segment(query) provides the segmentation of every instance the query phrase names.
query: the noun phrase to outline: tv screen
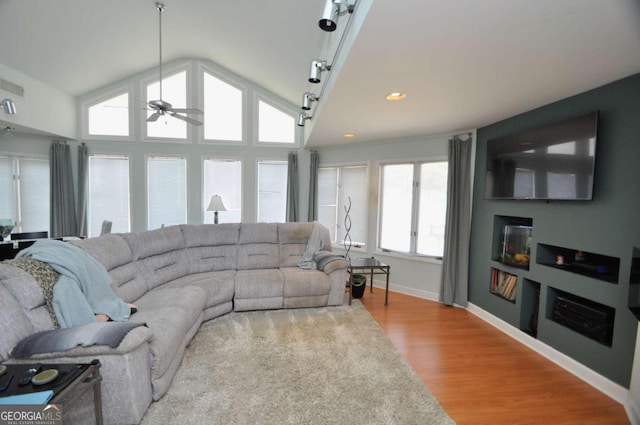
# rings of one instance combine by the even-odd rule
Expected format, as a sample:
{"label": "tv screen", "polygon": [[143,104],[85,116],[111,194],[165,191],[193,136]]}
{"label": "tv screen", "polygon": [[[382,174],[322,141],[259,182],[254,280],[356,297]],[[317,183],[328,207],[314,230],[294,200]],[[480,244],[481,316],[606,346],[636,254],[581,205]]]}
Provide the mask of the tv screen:
{"label": "tv screen", "polygon": [[493,139],[487,141],[487,156],[485,186],[485,199],[531,199],[554,200],[591,200],[593,196],[593,184],[597,131],[598,111],[525,132]]}

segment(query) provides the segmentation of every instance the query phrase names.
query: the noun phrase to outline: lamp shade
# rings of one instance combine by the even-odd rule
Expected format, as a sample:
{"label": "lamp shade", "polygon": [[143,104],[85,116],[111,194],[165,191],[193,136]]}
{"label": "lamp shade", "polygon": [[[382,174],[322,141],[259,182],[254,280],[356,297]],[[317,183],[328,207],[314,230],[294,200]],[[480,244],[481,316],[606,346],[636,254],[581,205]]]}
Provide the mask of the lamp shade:
{"label": "lamp shade", "polygon": [[222,198],[218,195],[213,195],[207,208],[207,211],[227,211],[226,208],[223,203]]}

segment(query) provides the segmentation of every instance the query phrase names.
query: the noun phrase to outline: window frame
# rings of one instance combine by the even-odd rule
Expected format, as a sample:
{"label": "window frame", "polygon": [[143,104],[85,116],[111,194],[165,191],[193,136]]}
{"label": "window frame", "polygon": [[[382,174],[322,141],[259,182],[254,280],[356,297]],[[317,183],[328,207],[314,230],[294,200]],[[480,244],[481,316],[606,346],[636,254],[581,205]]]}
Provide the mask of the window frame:
{"label": "window frame", "polygon": [[[260,175],[259,168],[261,163],[281,163],[288,167],[288,158],[257,158],[255,162],[255,203],[256,207],[255,216],[255,221],[259,223],[259,213],[260,209],[259,198],[260,193],[259,186]],[[283,222],[286,222],[286,212],[287,214],[286,205],[287,190],[286,187],[286,178],[285,180],[285,203],[284,210],[285,216]]]}
{"label": "window frame", "polygon": [[[283,148],[296,149],[300,147],[300,140],[302,136],[301,127],[296,125],[297,117],[299,112],[289,107],[285,101],[276,99],[272,96],[264,92],[256,90],[256,92],[253,97],[252,107],[253,109],[253,143],[255,146],[266,147]],[[260,122],[259,105],[261,101],[278,110],[292,117],[294,130],[294,139],[293,143],[275,142],[263,142],[259,140],[259,128]]]}
{"label": "window frame", "polygon": [[[51,167],[51,162],[49,157],[44,155],[32,155],[18,154],[10,152],[6,152],[0,151],[0,156],[9,158],[11,160],[12,174],[12,183],[14,191],[13,198],[14,205],[13,208],[13,214],[16,219],[14,221],[15,226],[11,233],[19,233],[25,231],[22,217],[23,215],[22,208],[21,185],[20,178],[16,178],[16,173],[20,174],[20,160],[29,160],[42,161],[47,163],[49,167],[49,174]],[[51,214],[49,205],[49,209],[47,215],[47,229],[29,230],[30,231],[38,231],[45,230],[50,232],[50,220]],[[49,177],[48,183],[50,191],[50,175]]]}
{"label": "window frame", "polygon": [[247,134],[249,133],[247,129],[248,113],[247,114],[249,98],[247,85],[242,82],[228,73],[210,64],[198,63],[197,68],[198,88],[196,92],[196,96],[198,104],[203,106],[202,110],[206,113],[204,109],[204,99],[205,95],[204,90],[205,86],[204,81],[204,74],[206,73],[241,91],[242,106],[241,111],[242,115],[241,120],[241,140],[237,141],[233,140],[215,139],[205,139],[204,123],[198,138],[198,143],[206,145],[246,146],[248,142]]}
{"label": "window frame", "polygon": [[[140,140],[144,143],[150,143],[191,144],[195,133],[202,130],[192,128],[200,126],[194,126],[185,122],[186,130],[186,134],[184,138],[148,136],[147,115],[148,111],[147,106],[147,86],[159,81],[158,67],[157,67],[147,73],[140,79],[139,86],[140,99],[141,107],[137,115],[137,119],[140,124]],[[185,102],[187,107],[197,108],[202,110],[202,107],[198,104],[200,96],[194,95],[193,84],[193,64],[189,61],[180,61],[178,63],[163,65],[162,77],[163,81],[181,72],[185,72],[185,89],[186,97]],[[165,97],[164,101],[171,101]],[[197,91],[202,90],[199,87]]]}
{"label": "window frame", "polygon": [[[136,138],[137,114],[134,113],[136,96],[133,83],[128,83],[123,85],[118,85],[106,90],[101,91],[96,96],[95,94],[85,99],[80,102],[80,116],[82,139],[89,141],[99,140],[110,141],[135,142]],[[128,120],[129,136],[105,135],[95,135],[89,133],[89,110],[91,107],[115,97],[119,96],[126,93],[128,96]]]}
{"label": "window frame", "polygon": [[[240,223],[244,221],[244,213],[245,215],[244,206],[244,198],[245,192],[243,187],[245,162],[242,157],[234,156],[225,156],[203,155],[200,159],[200,164],[201,172],[200,176],[201,180],[201,188],[200,195],[202,204],[200,210],[202,214],[202,224],[213,224],[213,213],[206,210],[210,201],[210,196],[205,198],[205,190],[206,186],[205,177],[205,161],[232,162],[238,162],[240,166]],[[208,214],[211,218],[210,223],[207,219]],[[225,207],[229,206],[225,203]]]}
{"label": "window frame", "polygon": [[184,217],[184,223],[188,223],[189,213],[189,159],[187,155],[156,154],[148,153],[144,157],[145,205],[145,226],[146,230],[154,230],[158,228],[150,229],[149,226],[149,210],[150,212],[149,203],[149,160],[154,158],[163,159],[180,159],[185,161],[185,172],[184,176],[185,180],[185,189],[184,187],[185,195],[184,202],[185,206]]}
{"label": "window frame", "polygon": [[[337,185],[336,192],[336,224],[338,224],[338,219],[340,215],[340,209],[344,207],[344,205],[341,201],[342,188],[341,185],[343,168],[360,167],[365,167],[366,171],[365,184],[366,185],[365,194],[367,206],[365,209],[365,213],[364,218],[365,222],[364,226],[365,230],[364,240],[362,245],[352,245],[349,251],[362,252],[367,252],[370,245],[369,242],[369,213],[370,197],[369,195],[371,187],[371,162],[349,162],[347,163],[338,163],[324,164],[319,166],[319,169],[338,169],[338,175],[336,181]],[[332,248],[346,249],[344,245],[337,241],[332,240],[331,242]]]}
{"label": "window frame", "polygon": [[96,152],[88,155],[87,182],[86,192],[87,200],[87,237],[95,237],[100,235],[92,235],[90,232],[91,228],[90,213],[90,161],[91,157],[121,159],[126,159],[128,163],[128,174],[129,178],[128,185],[128,229],[125,231],[130,233],[133,226],[133,212],[131,196],[132,194],[133,168],[134,166],[133,155],[129,153],[118,153]]}
{"label": "window frame", "polygon": [[[377,223],[376,253],[396,257],[423,260],[428,262],[441,263],[444,255],[440,256],[417,253],[419,218],[420,192],[419,182],[420,180],[420,166],[425,163],[444,162],[448,164],[448,157],[439,155],[430,157],[406,160],[382,161],[378,163],[378,200]],[[383,216],[382,212],[384,195],[383,190],[383,167],[389,165],[401,165],[408,164],[413,165],[412,190],[412,198],[410,248],[409,251],[400,251],[381,247]]]}

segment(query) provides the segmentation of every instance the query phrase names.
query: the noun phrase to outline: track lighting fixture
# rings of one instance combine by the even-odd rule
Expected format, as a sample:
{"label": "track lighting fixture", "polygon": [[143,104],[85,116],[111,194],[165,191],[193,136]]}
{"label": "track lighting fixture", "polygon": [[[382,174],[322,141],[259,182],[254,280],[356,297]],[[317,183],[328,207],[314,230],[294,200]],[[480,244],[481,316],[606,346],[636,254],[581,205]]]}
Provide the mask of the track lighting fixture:
{"label": "track lighting fixture", "polygon": [[15,104],[12,99],[6,98],[0,102],[0,107],[1,105],[4,109],[6,114],[11,115],[17,114],[17,110]]}
{"label": "track lighting fixture", "polygon": [[331,66],[327,64],[326,60],[315,59],[311,61],[310,73],[308,81],[312,83],[320,83],[320,78],[322,71],[327,71],[331,69]]}
{"label": "track lighting fixture", "polygon": [[304,127],[305,125],[305,121],[312,118],[310,116],[304,112],[301,112],[299,115],[297,125],[301,127]]}
{"label": "track lighting fixture", "polygon": [[340,3],[333,0],[326,0],[321,17],[318,24],[321,29],[328,32],[336,31],[340,10]]}
{"label": "track lighting fixture", "polygon": [[318,96],[310,92],[306,92],[303,94],[302,107],[300,107],[304,110],[310,110],[311,108],[311,102],[316,101],[320,98]]}
{"label": "track lighting fixture", "polygon": [[[348,12],[353,14],[354,6],[355,5],[349,6],[346,0],[325,0],[325,3],[321,17],[318,23],[321,29],[328,32],[332,32],[336,30],[339,17]],[[341,7],[343,5],[347,7],[341,12]]]}

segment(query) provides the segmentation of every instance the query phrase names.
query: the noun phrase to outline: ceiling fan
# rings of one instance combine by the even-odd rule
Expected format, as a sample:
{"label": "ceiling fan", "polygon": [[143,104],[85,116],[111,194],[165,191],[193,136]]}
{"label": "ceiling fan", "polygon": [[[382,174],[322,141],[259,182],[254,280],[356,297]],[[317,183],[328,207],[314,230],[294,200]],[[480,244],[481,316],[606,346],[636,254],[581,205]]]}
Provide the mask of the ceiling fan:
{"label": "ceiling fan", "polygon": [[193,108],[174,108],[171,103],[163,100],[162,95],[162,13],[165,9],[165,4],[156,1],[155,5],[159,14],[159,98],[158,100],[152,100],[148,102],[148,107],[155,112],[148,117],[146,121],[149,122],[156,122],[161,116],[168,115],[186,122],[193,125],[202,125],[202,122],[192,118],[179,114],[204,114],[201,110]]}

